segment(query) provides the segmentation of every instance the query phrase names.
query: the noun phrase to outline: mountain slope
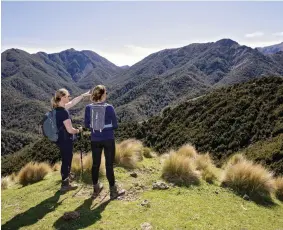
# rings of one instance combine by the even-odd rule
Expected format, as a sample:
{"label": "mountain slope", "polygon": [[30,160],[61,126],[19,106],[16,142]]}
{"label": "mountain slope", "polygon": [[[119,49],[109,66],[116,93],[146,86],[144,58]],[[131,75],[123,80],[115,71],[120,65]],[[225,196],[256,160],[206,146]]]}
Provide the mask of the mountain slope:
{"label": "mountain slope", "polygon": [[281,43],[269,46],[263,47],[258,47],[257,49],[264,54],[268,55],[278,53],[276,52],[283,51],[283,42],[281,42]]}
{"label": "mountain slope", "polygon": [[245,148],[255,142],[277,136],[283,132],[283,78],[275,77],[265,77],[263,78],[215,90],[208,94],[196,100],[191,100],[183,103],[173,108],[168,108],[164,110],[162,115],[154,117],[140,124],[124,125],[120,128],[120,135],[124,138],[134,137],[143,140],[146,145],[155,148],[158,152],[163,153],[177,147],[189,142],[195,145],[199,151],[204,152],[208,151],[219,161],[225,159],[234,152]]}
{"label": "mountain slope", "polygon": [[[164,50],[150,55],[138,63],[129,68],[122,76],[114,80],[115,86],[110,89],[110,97],[117,109],[119,115],[122,121],[128,121],[132,119],[132,116],[144,119],[150,114],[151,115],[160,112],[163,107],[172,103],[178,103],[184,99],[195,97],[204,93],[215,87],[238,83],[265,76],[283,76],[283,62],[277,58],[277,59],[264,55],[257,50],[245,46],[241,46],[237,43],[229,39],[223,39],[213,43],[193,44],[181,48]],[[162,101],[151,101],[146,98],[151,98],[160,97],[161,94]],[[143,101],[147,104],[147,108],[140,109]],[[156,85],[157,80],[160,86],[160,91]],[[130,111],[128,115],[123,113],[123,111]]]}
{"label": "mountain slope", "polygon": [[69,49],[59,53],[53,54],[38,53],[38,55],[48,63],[55,63],[60,67],[66,70],[73,80],[77,83],[76,85],[80,87],[85,89],[89,89],[98,84],[106,84],[112,81],[115,76],[123,70],[119,67],[118,67],[104,58],[92,51],[85,50],[81,51],[77,51],[73,49]]}

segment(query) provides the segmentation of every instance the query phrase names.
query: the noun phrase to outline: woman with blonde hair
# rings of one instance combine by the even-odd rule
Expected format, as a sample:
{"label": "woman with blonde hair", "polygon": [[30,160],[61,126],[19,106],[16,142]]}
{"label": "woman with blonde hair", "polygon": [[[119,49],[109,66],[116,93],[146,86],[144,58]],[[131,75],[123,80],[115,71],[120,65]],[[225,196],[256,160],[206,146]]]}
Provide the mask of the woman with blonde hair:
{"label": "woman with blonde hair", "polygon": [[116,116],[115,111],[112,105],[105,103],[107,95],[105,86],[101,85],[97,85],[91,92],[91,100],[93,103],[86,106],[85,113],[85,127],[91,129],[91,143],[93,163],[92,170],[93,189],[93,193],[92,198],[94,199],[98,196],[104,186],[98,182],[99,170],[101,162],[101,158],[102,152],[104,149],[106,171],[106,175],[109,183],[110,191],[110,199],[114,199],[121,195],[125,194],[125,190],[118,190],[117,186],[115,183],[115,179],[113,166],[115,157],[115,145],[114,130],[118,128]]}
{"label": "woman with blonde hair", "polygon": [[62,88],[56,91],[55,95],[51,98],[51,105],[54,110],[56,110],[56,123],[58,130],[58,139],[56,143],[60,150],[61,158],[62,158],[61,173],[62,178],[61,191],[64,192],[78,188],[70,185],[70,174],[71,166],[73,155],[73,145],[74,135],[79,133],[83,129],[80,127],[79,129],[75,129],[72,124],[71,118],[68,109],[74,106],[78,103],[85,97],[90,96],[89,92],[82,94],[70,101],[71,97],[67,89]]}

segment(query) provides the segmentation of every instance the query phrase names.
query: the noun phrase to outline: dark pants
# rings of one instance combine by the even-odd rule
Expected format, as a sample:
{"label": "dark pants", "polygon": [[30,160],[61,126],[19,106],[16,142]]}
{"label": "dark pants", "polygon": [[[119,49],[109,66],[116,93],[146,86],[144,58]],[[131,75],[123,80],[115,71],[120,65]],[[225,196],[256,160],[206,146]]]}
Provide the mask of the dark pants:
{"label": "dark pants", "polygon": [[93,183],[94,185],[98,183],[99,169],[100,168],[102,151],[104,148],[105,161],[106,171],[106,175],[110,186],[114,186],[115,182],[114,170],[113,167],[115,156],[115,143],[114,139],[109,139],[111,140],[97,141],[93,141],[91,142],[92,152],[93,161],[92,172],[92,177]]}
{"label": "dark pants", "polygon": [[61,155],[62,160],[61,171],[62,180],[64,181],[67,177],[68,179],[71,169],[71,167],[73,155],[73,141],[69,140],[67,141],[65,141],[57,143],[58,148],[59,147]]}

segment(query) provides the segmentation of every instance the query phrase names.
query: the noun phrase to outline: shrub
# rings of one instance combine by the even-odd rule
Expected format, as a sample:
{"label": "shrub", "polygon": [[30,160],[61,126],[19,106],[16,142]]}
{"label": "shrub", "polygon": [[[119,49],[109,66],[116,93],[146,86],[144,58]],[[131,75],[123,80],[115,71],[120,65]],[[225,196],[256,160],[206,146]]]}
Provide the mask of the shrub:
{"label": "shrub", "polygon": [[143,147],[141,142],[133,139],[129,139],[127,140],[122,142],[116,145],[115,163],[119,166],[126,168],[136,168],[137,166],[137,162],[141,160],[142,159],[142,155]]}
{"label": "shrub", "polygon": [[174,183],[178,185],[182,185],[189,186],[193,184],[197,184],[196,185],[200,183],[200,173],[197,171],[192,159],[183,155],[176,154],[175,152],[171,152],[169,156],[164,162],[162,174],[162,177],[166,180],[170,182]]}
{"label": "shrub", "polygon": [[1,189],[3,190],[7,189],[9,184],[8,179],[8,177],[3,177],[5,178],[1,178]]}
{"label": "shrub", "polygon": [[9,177],[12,182],[15,182],[17,180],[17,176],[15,172],[13,173],[9,176]]}
{"label": "shrub", "polygon": [[246,159],[242,154],[236,154],[232,156],[231,156],[227,162],[224,166],[224,168],[228,166],[231,166],[243,161],[247,160]]}
{"label": "shrub", "polygon": [[207,152],[206,154],[202,154],[198,155],[197,156],[195,159],[196,169],[200,171],[201,171],[202,179],[208,182],[208,183],[212,183],[216,180],[218,179],[216,173],[216,168],[211,159],[210,155]]}
{"label": "shrub", "polygon": [[60,171],[61,169],[61,162],[58,162],[54,164],[52,168],[53,171]]}
{"label": "shrub", "polygon": [[18,177],[19,182],[20,184],[25,186],[26,185],[37,182],[44,179],[44,178],[48,173],[52,171],[52,170],[49,164],[45,163],[29,162],[31,163],[26,164],[20,171]]}
{"label": "shrub", "polygon": [[272,173],[268,171],[262,166],[258,164],[254,164],[253,162],[246,160],[241,160],[235,164],[229,163],[225,169],[222,181],[222,185],[230,187],[241,194],[245,193],[250,196],[259,197],[270,197],[270,193],[274,190],[273,175]]}
{"label": "shrub", "polygon": [[275,180],[276,195],[279,200],[283,201],[283,176],[279,177],[278,176]]}
{"label": "shrub", "polygon": [[187,144],[185,145],[184,145],[178,149],[176,153],[179,155],[186,156],[192,158],[196,158],[198,154],[195,148],[195,146],[194,148],[191,144]]}
{"label": "shrub", "polygon": [[136,156],[138,161],[142,161],[143,157],[143,146],[142,142],[135,139],[128,139],[123,141],[119,144],[119,145],[121,149],[129,151],[132,151]]}
{"label": "shrub", "polygon": [[145,147],[143,149],[142,155],[146,158],[154,158],[155,156],[155,155],[152,150],[151,148]]}

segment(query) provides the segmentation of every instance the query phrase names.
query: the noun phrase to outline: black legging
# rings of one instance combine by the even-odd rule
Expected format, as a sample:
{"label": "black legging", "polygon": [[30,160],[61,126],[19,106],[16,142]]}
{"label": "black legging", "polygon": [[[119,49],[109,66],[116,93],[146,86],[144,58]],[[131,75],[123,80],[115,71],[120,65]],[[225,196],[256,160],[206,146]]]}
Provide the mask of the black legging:
{"label": "black legging", "polygon": [[59,147],[61,155],[62,160],[61,171],[62,180],[64,180],[69,177],[70,171],[71,171],[71,167],[73,155],[73,141],[69,140],[68,141],[64,141],[57,143],[58,148]]}
{"label": "black legging", "polygon": [[92,177],[93,183],[94,185],[98,183],[99,169],[100,168],[102,151],[104,148],[105,161],[106,171],[106,175],[110,186],[114,186],[115,184],[115,179],[113,167],[115,156],[115,143],[114,139],[109,139],[111,140],[97,141],[93,141],[91,142],[92,154],[93,161],[92,172]]}

